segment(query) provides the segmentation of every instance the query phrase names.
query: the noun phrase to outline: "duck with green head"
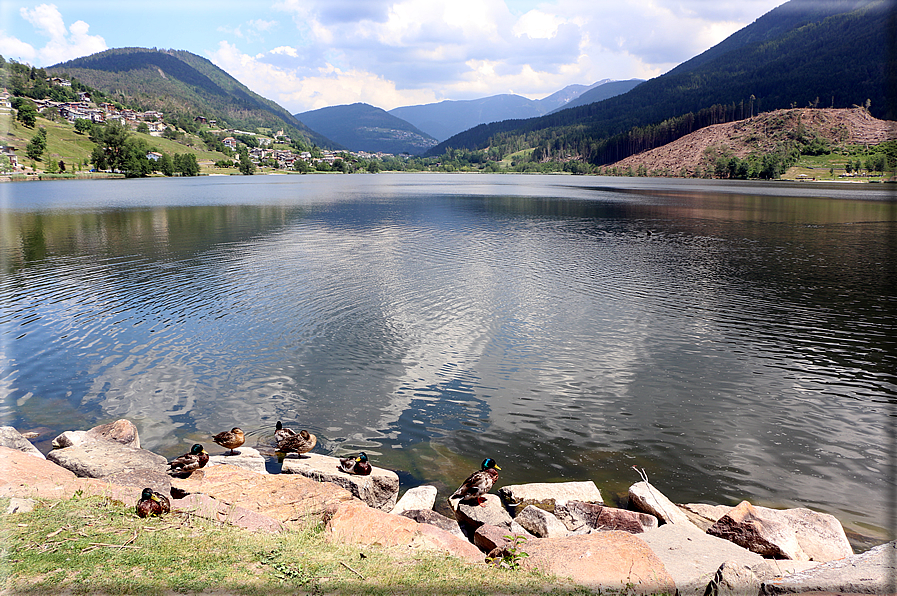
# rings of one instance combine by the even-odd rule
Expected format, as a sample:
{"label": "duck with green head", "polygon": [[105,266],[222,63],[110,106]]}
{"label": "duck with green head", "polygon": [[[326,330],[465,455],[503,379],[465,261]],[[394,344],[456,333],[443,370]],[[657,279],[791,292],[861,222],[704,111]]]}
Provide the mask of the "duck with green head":
{"label": "duck with green head", "polygon": [[365,452],[360,452],[357,457],[341,458],[340,461],[340,470],[346,473],[357,475],[371,475],[372,467]]}
{"label": "duck with green head", "polygon": [[205,466],[209,460],[209,456],[201,444],[194,444],[189,452],[167,463],[169,467],[169,474],[186,475]]}
{"label": "duck with green head", "polygon": [[160,516],[170,512],[170,502],[165,496],[151,488],[144,488],[142,492],[141,496],[136,505],[136,512],[139,517],[144,518],[151,516]]}
{"label": "duck with green head", "polygon": [[459,501],[476,500],[479,505],[485,506],[485,500],[481,498],[490,491],[498,477],[498,470],[501,469],[492,458],[486,458],[481,465],[481,469],[471,474],[453,494],[449,497],[449,501],[458,497]]}

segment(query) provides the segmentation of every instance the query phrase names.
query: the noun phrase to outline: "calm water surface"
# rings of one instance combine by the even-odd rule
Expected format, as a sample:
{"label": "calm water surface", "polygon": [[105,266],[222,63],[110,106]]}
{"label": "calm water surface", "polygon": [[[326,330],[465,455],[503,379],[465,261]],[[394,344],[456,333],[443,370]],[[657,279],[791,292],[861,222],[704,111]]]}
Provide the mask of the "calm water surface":
{"label": "calm water surface", "polygon": [[0,288],[0,423],[40,431],[42,451],[58,433],[127,417],[137,425],[144,447],[173,457],[197,441],[220,453],[208,436],[237,425],[250,433],[249,445],[268,446],[276,420],[317,433],[320,452],[340,455],[364,449],[376,464],[400,470],[404,488],[427,482],[450,492],[487,455],[503,467],[500,483],[593,479],[613,503],[638,479],[635,464],[674,501],[803,506],[835,514],[849,530],[884,541],[893,516],[897,349],[897,204],[884,185],[769,184],[600,177],[378,174],[52,182],[0,185],[2,284]]}

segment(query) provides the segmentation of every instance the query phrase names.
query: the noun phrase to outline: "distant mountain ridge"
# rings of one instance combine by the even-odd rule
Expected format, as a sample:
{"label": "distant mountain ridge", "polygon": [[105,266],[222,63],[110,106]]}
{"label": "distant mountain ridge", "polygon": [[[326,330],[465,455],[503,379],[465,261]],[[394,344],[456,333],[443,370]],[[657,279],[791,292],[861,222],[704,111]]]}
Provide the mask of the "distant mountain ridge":
{"label": "distant mountain ridge", "polygon": [[393,108],[389,113],[410,123],[441,141],[480,124],[541,116],[574,104],[584,95],[591,94],[594,102],[627,91],[643,81],[636,79],[629,81],[613,81],[605,79],[590,85],[570,85],[540,100],[531,100],[521,96],[512,94],[503,94],[471,100],[447,100],[437,103]]}
{"label": "distant mountain ridge", "polygon": [[330,140],[312,130],[296,119],[284,108],[254,92],[206,59],[186,51],[139,48],[117,48],[51,66],[45,70],[50,74],[77,78],[84,83],[145,110],[157,110],[169,115],[183,116],[192,119],[199,116],[225,123],[232,128],[251,130],[261,127],[277,130],[283,128],[286,134],[305,138],[308,143],[326,147],[335,145]]}
{"label": "distant mountain ridge", "polygon": [[405,121],[379,108],[363,103],[356,103],[350,105],[332,106],[296,114],[295,118],[299,119],[314,130],[353,151],[380,152],[394,154],[407,153],[413,155],[420,155],[437,144],[437,140]]}
{"label": "distant mountain ridge", "polygon": [[628,92],[596,103],[564,109],[542,117],[481,125],[441,142],[428,155],[440,155],[450,148],[474,150],[490,147],[503,154],[515,147],[542,147],[538,154],[543,159],[579,159],[597,165],[615,162],[635,152],[667,143],[706,125],[747,117],[758,112],[795,106],[844,107],[869,103],[873,117],[896,118],[897,114],[888,115],[886,90],[890,21],[894,8],[892,0],[790,0],[710,49],[665,74],[640,84]]}

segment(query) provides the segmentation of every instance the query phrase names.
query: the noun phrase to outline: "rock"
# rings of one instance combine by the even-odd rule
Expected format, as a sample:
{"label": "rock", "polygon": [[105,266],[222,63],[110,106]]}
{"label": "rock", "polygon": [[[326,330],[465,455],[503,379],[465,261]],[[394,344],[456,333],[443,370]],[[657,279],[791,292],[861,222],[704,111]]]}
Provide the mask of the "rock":
{"label": "rock", "polygon": [[149,486],[158,492],[169,496],[171,487],[171,477],[161,469],[155,469],[142,468],[138,469],[124,471],[112,474],[102,479],[117,485],[126,486],[142,489]]}
{"label": "rock", "polygon": [[449,503],[454,513],[456,519],[459,523],[468,527],[473,531],[484,524],[505,528],[510,531],[512,527],[513,520],[510,515],[501,504],[499,497],[493,494],[486,494],[482,505],[477,505],[474,500],[469,502],[450,498]]}
{"label": "rock", "polygon": [[0,446],[0,497],[41,498],[68,498],[79,492],[85,495],[100,495],[128,502],[138,500],[141,489],[121,486],[102,480],[76,477],[74,473],[46,459],[38,458],[15,449]]}
{"label": "rock", "polygon": [[743,501],[716,522],[706,533],[722,538],[744,547],[765,557],[782,558],[805,561],[809,558],[800,547],[793,529],[772,515],[757,510],[748,501]]}
{"label": "rock", "polygon": [[605,531],[610,530],[620,530],[632,533],[640,533],[646,530],[658,527],[657,519],[650,515],[643,513],[624,510],[591,503],[585,503],[577,501],[571,501],[558,505],[555,510],[556,516],[570,532],[583,533],[593,530]]}
{"label": "rock", "polygon": [[[793,530],[801,548],[812,561],[823,562],[854,555],[853,550],[839,521],[832,515],[817,512],[804,508],[796,508],[781,510],[758,506],[754,506],[756,510],[790,526]],[[696,526],[709,522],[704,529],[707,529],[733,508],[725,505],[687,504],[681,508],[705,521],[696,522]]]}
{"label": "rock", "polygon": [[518,512],[527,506],[533,505],[550,512],[553,512],[557,503],[573,500],[592,503],[604,504],[600,491],[592,481],[583,482],[537,483],[504,486],[497,491],[503,502],[509,507],[515,508]]}
{"label": "rock", "polygon": [[722,564],[705,590],[703,596],[757,596],[761,583],[751,568],[745,565],[736,563],[732,561],[727,561]]}
{"label": "rock", "polygon": [[18,450],[33,456],[44,459],[45,457],[30,441],[23,436],[12,426],[0,426],[0,446]]}
{"label": "rock", "polygon": [[630,486],[628,495],[630,505],[635,509],[651,514],[664,523],[685,524],[692,524],[684,513],[655,487],[646,482],[640,482]]}
{"label": "rock", "polygon": [[847,594],[895,594],[895,577],[897,577],[897,542],[889,542],[866,551],[843,559],[821,563],[804,571],[765,581],[761,584],[760,595],[768,595],[821,592]]}
{"label": "rock", "polygon": [[98,426],[91,429],[86,433],[84,438],[87,440],[102,440],[111,441],[135,448],[140,450],[140,442],[137,428],[129,420],[121,419],[114,422]]}
{"label": "rock", "polygon": [[433,509],[438,491],[436,487],[431,485],[425,485],[409,489],[396,504],[390,513],[397,514],[401,514],[406,511],[419,510],[429,510]]}
{"label": "rock", "polygon": [[662,561],[666,569],[674,580],[681,596],[703,596],[704,590],[722,564],[728,561],[751,567],[764,563],[764,559],[759,555],[730,542],[707,534],[692,525],[666,524],[658,528],[638,535]]}
{"label": "rock", "polygon": [[515,538],[527,540],[533,536],[527,533],[512,532],[505,528],[501,527],[485,524],[476,529],[473,536],[473,543],[483,551],[488,553],[497,549],[502,549],[510,545]]}
{"label": "rock", "polygon": [[11,498],[5,514],[22,513],[33,511],[36,502],[34,499],[13,497]]}
{"label": "rock", "polygon": [[80,431],[65,431],[56,437],[52,442],[52,446],[57,449],[69,447],[82,444],[87,440],[86,436],[88,431],[78,430]]}
{"label": "rock", "polygon": [[137,469],[157,469],[164,470],[167,462],[165,458],[149,451],[127,446],[116,442],[101,440],[94,440],[70,447],[51,451],[48,455],[47,459],[73,472],[79,477],[102,478],[123,472],[130,472]]}
{"label": "rock", "polygon": [[208,519],[229,524],[253,531],[263,531],[273,533],[278,533],[284,531],[284,527],[282,523],[275,519],[252,510],[242,507],[230,505],[206,495],[192,494],[180,499],[171,500],[171,510],[187,512]]}
{"label": "rock", "polygon": [[554,515],[534,505],[528,505],[520,511],[514,519],[518,523],[529,532],[538,537],[549,538],[564,537],[569,534],[567,527]]}
{"label": "rock", "polygon": [[218,465],[228,465],[242,468],[263,474],[267,474],[266,461],[259,451],[253,448],[243,445],[234,455],[211,455],[205,468],[212,467]]}
{"label": "rock", "polygon": [[299,475],[272,474],[261,474],[229,465],[219,465],[196,472],[186,479],[172,478],[172,488],[189,494],[202,493],[220,501],[258,512],[286,524],[301,523],[316,519],[323,519],[326,508],[354,499],[350,492],[331,483],[318,482]]}
{"label": "rock", "polygon": [[532,538],[519,548],[529,555],[520,560],[520,566],[568,578],[593,590],[631,594],[676,593],[676,585],[661,561],[641,539],[627,532],[610,531],[592,534],[571,536],[564,538]]}
{"label": "rock", "polygon": [[395,508],[399,485],[398,475],[394,472],[374,466],[370,475],[360,476],[342,472],[339,467],[339,458],[307,452],[300,458],[287,458],[283,460],[282,472],[286,474],[297,474],[321,482],[331,482],[346,489],[370,506],[388,512]]}
{"label": "rock", "polygon": [[483,562],[483,555],[474,545],[432,525],[418,523],[406,517],[385,512],[372,508],[357,500],[336,504],[328,510],[325,532],[330,540],[365,545],[379,545],[387,547],[402,547],[444,551],[470,562]]}
{"label": "rock", "polygon": [[420,509],[418,510],[407,510],[398,514],[420,523],[424,523],[438,527],[462,539],[467,540],[456,519],[451,519],[431,509]]}

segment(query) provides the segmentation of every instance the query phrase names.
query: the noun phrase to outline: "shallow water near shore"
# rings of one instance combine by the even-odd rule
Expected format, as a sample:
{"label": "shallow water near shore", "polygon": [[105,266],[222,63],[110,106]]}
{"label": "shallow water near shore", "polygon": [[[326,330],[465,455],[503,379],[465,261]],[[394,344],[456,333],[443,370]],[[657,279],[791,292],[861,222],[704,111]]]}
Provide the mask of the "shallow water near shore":
{"label": "shallow water near shore", "polygon": [[338,455],[365,450],[375,465],[399,470],[404,487],[433,482],[448,494],[488,455],[499,462],[503,484],[593,479],[610,502],[620,502],[640,469],[673,501],[808,507],[838,516],[858,548],[886,540],[893,517],[897,344],[897,204],[886,185],[795,184],[556,176],[383,174],[55,182],[0,185],[2,404],[0,422],[23,430],[44,429],[38,446],[46,452],[55,434],[127,417],[138,426],[143,447],[173,458],[196,441],[219,453],[209,435],[240,425],[252,446],[269,446],[276,420],[318,435],[317,452]]}

